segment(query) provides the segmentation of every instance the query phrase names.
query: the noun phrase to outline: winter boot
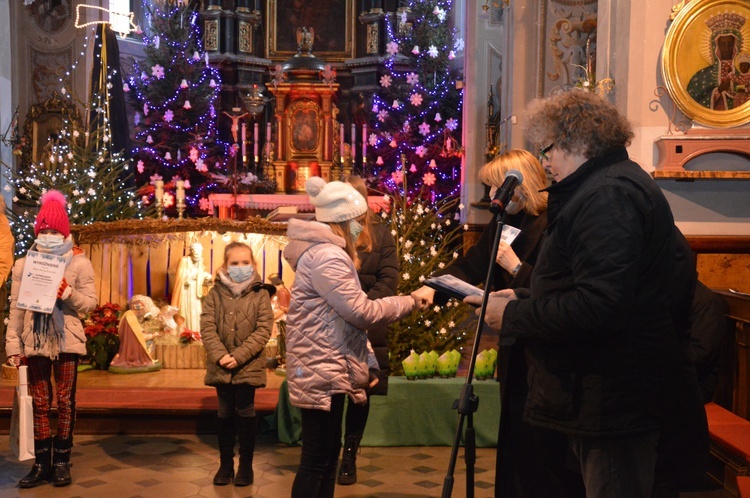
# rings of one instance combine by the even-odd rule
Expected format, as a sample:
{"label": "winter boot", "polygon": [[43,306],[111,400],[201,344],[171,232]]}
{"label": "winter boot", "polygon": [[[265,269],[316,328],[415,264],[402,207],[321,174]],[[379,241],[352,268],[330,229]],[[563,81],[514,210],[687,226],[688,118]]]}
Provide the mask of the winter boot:
{"label": "winter boot", "polygon": [[345,442],[340,469],[338,475],[338,483],[342,485],[350,485],[356,483],[357,479],[356,470],[356,458],[361,437],[355,436],[347,436]]}
{"label": "winter boot", "polygon": [[55,486],[58,487],[66,486],[71,484],[70,461],[70,456],[72,449],[73,442],[71,437],[64,439],[55,436],[53,446],[51,483]]}
{"label": "winter boot", "polygon": [[234,457],[235,435],[234,418],[218,418],[218,443],[220,454],[220,466],[213,479],[213,484],[222,486],[230,484],[234,477]]}
{"label": "winter boot", "polygon": [[256,423],[257,417],[239,417],[239,463],[237,473],[234,480],[234,486],[247,486],[253,483],[254,476],[252,467],[256,438]]}
{"label": "winter boot", "polygon": [[51,463],[51,458],[52,438],[48,438],[34,441],[35,451],[35,462],[30,472],[19,481],[19,488],[32,488],[49,482]]}

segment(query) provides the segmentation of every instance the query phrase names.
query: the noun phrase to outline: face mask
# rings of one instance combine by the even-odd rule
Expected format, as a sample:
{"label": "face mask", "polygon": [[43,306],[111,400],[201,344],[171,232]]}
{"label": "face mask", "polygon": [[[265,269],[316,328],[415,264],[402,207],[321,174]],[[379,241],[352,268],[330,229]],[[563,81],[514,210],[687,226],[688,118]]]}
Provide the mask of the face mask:
{"label": "face mask", "polygon": [[227,272],[231,279],[236,282],[244,282],[252,276],[254,269],[252,265],[240,265],[236,266],[231,266],[227,268]]}
{"label": "face mask", "polygon": [[508,204],[506,208],[506,213],[511,214],[509,215],[514,215],[521,211],[524,201],[524,197],[521,195],[517,201],[511,200]]}
{"label": "face mask", "polygon": [[64,238],[62,234],[45,234],[41,233],[43,234],[39,234],[35,242],[40,248],[47,249],[54,249],[59,247],[64,244]]}
{"label": "face mask", "polygon": [[355,240],[355,242],[363,229],[363,227],[358,221],[354,220],[352,220],[349,225],[349,229],[352,236],[353,236],[353,240]]}

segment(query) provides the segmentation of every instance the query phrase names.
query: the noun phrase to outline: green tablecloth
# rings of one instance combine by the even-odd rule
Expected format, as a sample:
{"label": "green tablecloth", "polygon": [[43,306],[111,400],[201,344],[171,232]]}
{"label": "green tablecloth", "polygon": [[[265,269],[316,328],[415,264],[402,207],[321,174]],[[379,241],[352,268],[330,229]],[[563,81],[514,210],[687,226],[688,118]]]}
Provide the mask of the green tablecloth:
{"label": "green tablecloth", "polygon": [[[460,394],[461,387],[465,382],[464,378],[407,381],[404,377],[390,377],[388,396],[371,396],[371,406],[362,446],[452,446],[454,440],[458,419],[457,411],[451,408],[454,401]],[[499,388],[496,381],[474,381],[474,394],[479,397],[478,411],[474,415],[477,447],[496,447],[500,411]],[[290,404],[287,383],[285,379],[280,388],[278,404],[274,414],[279,441],[289,445],[297,444],[301,438],[300,410]]]}

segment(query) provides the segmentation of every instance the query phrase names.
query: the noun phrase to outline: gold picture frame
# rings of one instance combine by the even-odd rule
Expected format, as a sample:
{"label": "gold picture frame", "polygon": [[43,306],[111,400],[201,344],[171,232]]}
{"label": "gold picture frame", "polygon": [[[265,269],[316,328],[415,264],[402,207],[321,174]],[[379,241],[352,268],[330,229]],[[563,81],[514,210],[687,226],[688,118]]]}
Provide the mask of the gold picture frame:
{"label": "gold picture frame", "polygon": [[50,150],[59,138],[60,131],[67,125],[74,123],[80,123],[81,119],[79,109],[67,100],[63,100],[57,92],[53,92],[52,96],[43,102],[31,106],[27,115],[24,130],[26,139],[24,148],[22,152],[22,163],[27,166],[33,163],[47,163]]}
{"label": "gold picture frame", "polygon": [[666,36],[662,56],[662,71],[667,91],[679,109],[688,117],[706,126],[725,128],[739,126],[750,122],[750,4],[745,0],[703,0],[690,2],[678,11]]}
{"label": "gold picture frame", "polygon": [[354,42],[356,18],[352,0],[267,0],[266,57],[277,62],[284,61],[297,53],[297,28],[305,27],[313,28],[315,37],[312,49],[315,56],[327,62],[340,62],[354,57]]}

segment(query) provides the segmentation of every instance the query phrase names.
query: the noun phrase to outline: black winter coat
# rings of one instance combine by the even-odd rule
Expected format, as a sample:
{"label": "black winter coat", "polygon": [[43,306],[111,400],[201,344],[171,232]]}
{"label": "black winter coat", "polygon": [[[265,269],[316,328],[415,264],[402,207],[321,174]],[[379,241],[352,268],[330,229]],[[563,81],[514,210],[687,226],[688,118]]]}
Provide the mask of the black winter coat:
{"label": "black winter coat", "polygon": [[654,430],[660,427],[664,409],[659,400],[665,400],[669,375],[680,368],[680,353],[670,309],[670,292],[675,260],[675,227],[668,203],[650,176],[629,159],[625,148],[619,148],[600,158],[589,160],[568,177],[549,188],[548,229],[531,279],[530,298],[510,302],[504,313],[502,335],[529,338],[527,353],[529,393],[524,416],[529,423],[571,434],[594,437],[614,437]]}
{"label": "black winter coat", "polygon": [[[398,284],[398,272],[399,264],[396,252],[395,241],[388,228],[379,222],[371,223],[372,251],[367,253],[358,250],[358,256],[362,262],[358,274],[361,286],[371,300],[396,295]],[[388,340],[388,331],[387,326],[377,326],[367,330],[368,337],[378,362],[380,370],[378,374],[379,382],[375,387],[371,389],[370,394],[383,395],[387,394],[389,373]]]}

